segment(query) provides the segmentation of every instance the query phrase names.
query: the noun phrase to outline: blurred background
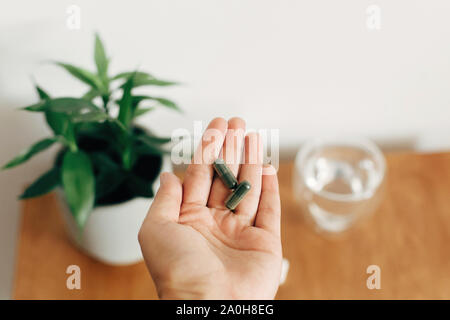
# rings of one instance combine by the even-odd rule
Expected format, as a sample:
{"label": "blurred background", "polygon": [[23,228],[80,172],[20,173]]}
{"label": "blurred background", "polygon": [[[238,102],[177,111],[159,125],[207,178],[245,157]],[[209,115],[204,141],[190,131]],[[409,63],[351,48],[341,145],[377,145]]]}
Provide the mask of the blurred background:
{"label": "blurred background", "polygon": [[[317,135],[338,133],[363,135],[372,139],[386,150],[409,149],[428,151],[450,149],[450,2],[445,0],[343,0],[339,1],[325,0],[304,1],[290,0],[223,0],[107,1],[17,0],[0,4],[0,164],[4,163],[30,144],[49,134],[41,116],[17,111],[18,107],[37,102],[32,78],[53,95],[70,95],[83,93],[86,88],[60,69],[44,62],[55,59],[94,69],[92,54],[94,32],[99,32],[110,56],[112,73],[138,67],[163,79],[181,81],[183,86],[164,89],[164,95],[173,98],[186,112],[180,114],[161,109],[142,117],[142,122],[162,135],[169,135],[174,128],[193,129],[193,120],[201,120],[205,124],[215,116],[239,116],[246,119],[249,128],[280,129],[281,158],[291,158],[303,140]],[[48,168],[53,153],[43,153],[27,165],[0,174],[0,298],[10,298],[19,213],[18,195],[24,186]],[[80,8],[80,29],[68,28],[72,4]],[[371,9],[379,8],[379,29],[370,27]]]}

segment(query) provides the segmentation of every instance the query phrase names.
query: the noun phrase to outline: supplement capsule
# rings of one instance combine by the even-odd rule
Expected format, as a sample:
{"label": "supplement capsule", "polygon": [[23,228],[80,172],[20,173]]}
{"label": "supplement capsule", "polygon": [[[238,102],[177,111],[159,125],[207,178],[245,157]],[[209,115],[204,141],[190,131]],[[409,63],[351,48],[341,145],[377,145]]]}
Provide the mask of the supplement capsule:
{"label": "supplement capsule", "polygon": [[235,177],[230,169],[228,168],[223,159],[216,159],[214,163],[214,167],[219,177],[228,189],[234,189],[237,187],[238,183],[237,179]]}
{"label": "supplement capsule", "polygon": [[226,200],[225,202],[225,206],[230,210],[234,210],[238,205],[251,188],[250,182],[246,181],[242,181],[236,188],[229,196]]}

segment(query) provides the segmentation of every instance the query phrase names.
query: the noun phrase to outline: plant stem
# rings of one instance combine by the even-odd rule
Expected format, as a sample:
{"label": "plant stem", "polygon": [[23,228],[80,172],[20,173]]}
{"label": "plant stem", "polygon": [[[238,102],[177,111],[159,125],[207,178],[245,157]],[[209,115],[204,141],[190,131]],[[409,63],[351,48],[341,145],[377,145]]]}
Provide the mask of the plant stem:
{"label": "plant stem", "polygon": [[75,141],[66,139],[64,136],[58,136],[58,138],[59,142],[68,147],[71,152],[76,152],[78,151],[78,147]]}
{"label": "plant stem", "polygon": [[103,107],[104,108],[106,113],[109,113],[108,107],[109,99],[109,94],[107,95],[102,95]]}
{"label": "plant stem", "polygon": [[122,159],[124,167],[124,169],[128,171],[131,169],[132,165],[132,151],[129,144],[125,147],[125,149],[122,155]]}

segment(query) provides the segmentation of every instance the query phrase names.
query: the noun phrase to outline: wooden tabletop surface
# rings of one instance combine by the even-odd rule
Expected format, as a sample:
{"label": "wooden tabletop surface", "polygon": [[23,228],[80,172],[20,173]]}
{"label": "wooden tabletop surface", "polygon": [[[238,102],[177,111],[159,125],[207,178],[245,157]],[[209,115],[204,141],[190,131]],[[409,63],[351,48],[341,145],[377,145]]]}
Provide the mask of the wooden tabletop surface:
{"label": "wooden tabletop surface", "polygon": [[[285,283],[279,288],[277,299],[434,299],[450,298],[450,153],[440,154],[423,154],[403,153],[387,155],[388,172],[385,197],[379,209],[362,223],[337,237],[331,238],[317,234],[302,218],[301,211],[295,203],[291,188],[292,163],[281,163],[279,173],[282,202],[282,237],[284,256],[290,261],[290,269]],[[153,299],[157,298],[152,281],[143,263],[125,267],[113,267],[105,265],[86,256],[71,245],[64,231],[55,195],[51,194],[40,198],[24,201],[20,228],[13,297],[17,299]],[[66,285],[66,267],[74,264],[81,267],[82,290],[67,290]],[[369,265],[379,265],[381,272],[381,289],[369,290],[366,285],[367,276],[366,270]]]}

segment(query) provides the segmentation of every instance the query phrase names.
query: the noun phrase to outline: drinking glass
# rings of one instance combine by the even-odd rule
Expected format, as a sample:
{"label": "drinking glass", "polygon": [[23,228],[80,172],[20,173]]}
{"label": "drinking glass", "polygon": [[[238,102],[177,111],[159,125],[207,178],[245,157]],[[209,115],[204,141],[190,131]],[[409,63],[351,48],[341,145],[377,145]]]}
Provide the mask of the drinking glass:
{"label": "drinking glass", "polygon": [[385,174],[385,159],[379,148],[371,141],[363,138],[351,137],[338,138],[332,137],[311,140],[305,143],[296,155],[293,182],[294,195],[302,207],[302,211],[308,219],[312,220],[318,230],[336,234],[347,229],[362,217],[372,213],[378,206],[382,196],[383,182]]}

